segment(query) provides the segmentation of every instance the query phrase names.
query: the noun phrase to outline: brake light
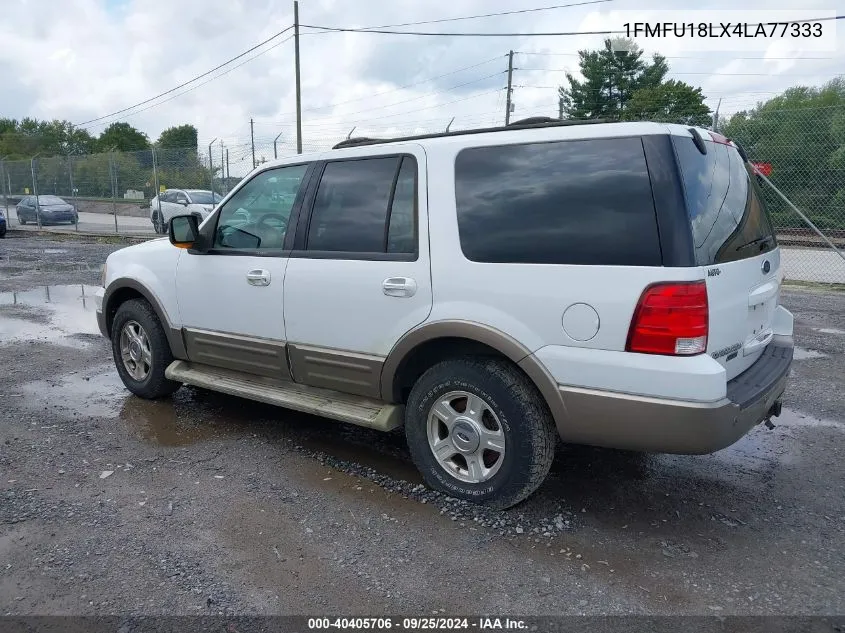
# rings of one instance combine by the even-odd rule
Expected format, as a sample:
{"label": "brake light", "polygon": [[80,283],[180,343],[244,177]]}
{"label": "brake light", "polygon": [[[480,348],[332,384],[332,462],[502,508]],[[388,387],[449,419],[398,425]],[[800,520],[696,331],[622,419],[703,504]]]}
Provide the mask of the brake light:
{"label": "brake light", "polygon": [[632,352],[669,355],[696,355],[706,351],[708,331],[708,302],[706,286],[704,280],[694,282],[677,282],[653,284],[643,291],[633,316],[627,341],[626,350]]}
{"label": "brake light", "polygon": [[709,133],[713,141],[713,142],[726,145],[732,145],[732,141],[723,135],[711,131]]}

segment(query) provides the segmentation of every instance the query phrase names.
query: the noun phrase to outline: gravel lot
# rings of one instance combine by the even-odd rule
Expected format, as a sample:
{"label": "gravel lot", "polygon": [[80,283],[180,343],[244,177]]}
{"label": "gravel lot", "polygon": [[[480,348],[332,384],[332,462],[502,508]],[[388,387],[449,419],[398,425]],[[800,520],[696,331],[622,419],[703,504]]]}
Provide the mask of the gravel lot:
{"label": "gravel lot", "polygon": [[655,456],[579,447],[561,447],[549,480],[533,498],[508,512],[496,512],[456,502],[423,488],[398,433],[386,435],[186,387],[169,400],[149,403],[127,394],[113,368],[108,342],[98,337],[90,295],[106,255],[125,245],[9,236],[0,246],[0,614],[421,614],[840,614],[845,612],[845,354],[845,294],[805,289],[786,290],[783,302],[795,313],[799,356],[776,429],[759,428],[731,448],[709,456]]}

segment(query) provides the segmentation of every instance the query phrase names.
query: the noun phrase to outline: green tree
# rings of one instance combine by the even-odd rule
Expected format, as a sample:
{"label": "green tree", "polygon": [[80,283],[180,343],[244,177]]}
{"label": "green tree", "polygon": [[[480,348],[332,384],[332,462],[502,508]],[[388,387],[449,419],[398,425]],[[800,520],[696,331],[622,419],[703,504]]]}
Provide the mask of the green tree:
{"label": "green tree", "polygon": [[704,98],[701,88],[696,88],[683,82],[672,79],[654,86],[640,88],[634,92],[625,109],[622,118],[626,120],[648,120],[700,126],[708,126],[711,122],[711,112],[709,107],[702,102]]}
{"label": "green tree", "polygon": [[32,118],[25,118],[20,121],[8,119],[0,119],[0,155],[20,159],[31,157],[38,153],[43,156],[53,156],[90,153],[94,148],[94,140],[87,131],[77,128],[68,121],[42,121]]}
{"label": "green tree", "polygon": [[117,122],[111,124],[103,130],[97,141],[97,149],[101,152],[117,151],[128,152],[145,150],[150,148],[150,143],[147,135],[125,122]]}
{"label": "green tree", "polygon": [[[770,163],[772,167],[771,181],[821,228],[845,229],[845,78],[839,77],[818,88],[800,86],[789,88],[780,95],[759,104],[753,109],[735,113],[719,131],[744,146],[751,160]],[[802,227],[804,223],[767,186],[762,191],[778,227]]]}
{"label": "green tree", "polygon": [[579,64],[584,80],[578,80],[570,73],[566,73],[568,87],[559,87],[559,94],[562,100],[564,117],[581,119],[594,118],[616,118],[621,116],[635,92],[641,89],[653,88],[661,84],[668,70],[665,58],[659,55],[654,55],[650,64],[644,60],[642,51],[631,40],[617,39],[605,39],[603,48],[598,50],[579,50]]}
{"label": "green tree", "polygon": [[192,148],[196,153],[198,145],[198,132],[195,126],[188,124],[166,128],[160,135],[157,144],[158,147],[167,149],[174,148]]}

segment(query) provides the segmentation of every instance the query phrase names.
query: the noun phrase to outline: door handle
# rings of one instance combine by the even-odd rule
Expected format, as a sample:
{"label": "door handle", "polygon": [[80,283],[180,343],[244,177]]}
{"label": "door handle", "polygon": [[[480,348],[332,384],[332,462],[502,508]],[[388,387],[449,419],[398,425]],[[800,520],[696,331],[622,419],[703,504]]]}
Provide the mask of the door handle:
{"label": "door handle", "polygon": [[414,279],[402,277],[387,278],[382,282],[384,295],[396,297],[411,297],[416,293],[417,285]]}
{"label": "door handle", "polygon": [[264,269],[256,269],[248,272],[246,276],[247,283],[254,286],[268,286],[271,282],[271,275],[269,271]]}

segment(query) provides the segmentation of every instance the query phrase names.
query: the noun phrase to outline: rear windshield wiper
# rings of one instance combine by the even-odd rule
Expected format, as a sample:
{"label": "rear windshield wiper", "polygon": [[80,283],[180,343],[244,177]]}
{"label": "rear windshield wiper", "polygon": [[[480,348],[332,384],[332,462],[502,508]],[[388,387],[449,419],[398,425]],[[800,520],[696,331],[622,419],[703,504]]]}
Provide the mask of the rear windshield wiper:
{"label": "rear windshield wiper", "polygon": [[759,250],[761,251],[772,248],[774,245],[774,238],[771,236],[762,236],[764,237],[757,238],[737,247],[736,249],[737,251],[757,245],[759,245]]}

